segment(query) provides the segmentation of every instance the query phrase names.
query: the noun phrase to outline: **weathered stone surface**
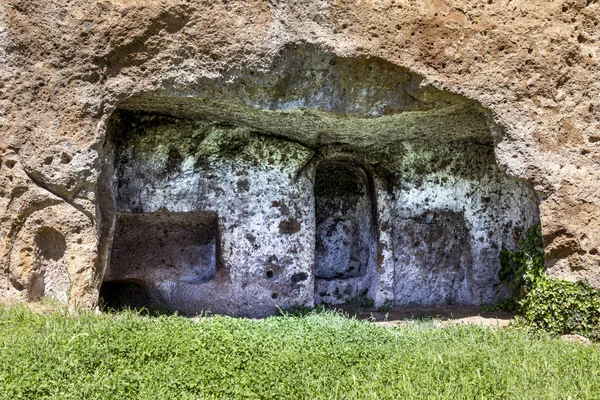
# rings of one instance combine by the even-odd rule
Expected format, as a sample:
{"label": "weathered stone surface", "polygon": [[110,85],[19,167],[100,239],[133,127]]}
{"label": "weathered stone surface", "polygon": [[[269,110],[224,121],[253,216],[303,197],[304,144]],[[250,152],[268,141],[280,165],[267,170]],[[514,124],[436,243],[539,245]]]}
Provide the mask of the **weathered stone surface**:
{"label": "weathered stone surface", "polygon": [[592,344],[591,340],[583,336],[576,334],[572,334],[574,335],[562,335],[558,338],[562,341],[569,343],[582,345],[587,346],[591,346]]}
{"label": "weathered stone surface", "polygon": [[[305,234],[314,227],[313,175],[318,162],[343,157],[361,162],[373,176],[377,247],[377,270],[368,292],[378,305],[400,294],[398,279],[422,273],[406,274],[399,263],[404,240],[397,230],[431,217],[435,222],[425,238],[449,224],[455,227],[478,258],[450,257],[461,272],[470,263],[481,266],[494,257],[492,244],[509,246],[513,235],[537,218],[533,210],[538,199],[549,273],[568,279],[586,279],[600,288],[600,73],[598,52],[600,5],[596,0],[556,1],[356,1],[217,2],[173,0],[109,0],[105,1],[1,0],[0,9],[0,300],[28,300],[45,294],[94,306],[110,257],[117,213],[164,210],[168,212],[217,211],[227,274],[213,279],[213,302],[227,312],[270,312],[276,305],[309,304],[313,301],[314,236]],[[135,146],[122,146],[118,134],[130,132],[114,120],[129,114],[137,124],[162,122],[156,132],[181,138],[160,145],[151,141],[153,134],[141,135]],[[256,229],[294,261],[272,262],[272,280],[264,269],[273,252],[252,247],[264,239],[238,224],[249,217]],[[503,292],[493,281],[494,267],[472,275],[479,285],[472,302],[485,301]],[[192,311],[208,305],[196,285],[174,293]],[[211,137],[199,150],[194,147],[195,134]],[[272,164],[255,152],[264,147],[275,157]],[[257,268],[243,269],[250,253]],[[438,302],[423,296],[409,302]],[[296,255],[289,249],[302,245],[304,251]],[[433,280],[453,281],[442,273]],[[216,179],[207,179],[214,169],[220,171]],[[449,237],[436,242],[443,249]],[[248,211],[232,205],[249,204]]]}
{"label": "weathered stone surface", "polygon": [[[111,183],[119,219],[127,222],[127,233],[118,227],[112,238],[112,257],[104,281],[130,281],[141,282],[160,295],[163,307],[193,314],[202,310],[253,315],[259,312],[276,312],[276,306],[311,303],[313,277],[309,270],[314,262],[314,233],[314,217],[311,182],[303,166],[311,159],[313,152],[298,143],[258,134],[246,128],[203,122],[193,122],[126,112],[117,114],[113,120],[114,170]],[[197,260],[188,266],[172,267],[174,255],[193,251],[195,242],[199,251],[211,253],[206,244],[215,244],[215,262]],[[198,235],[208,228],[188,226],[195,221],[209,223],[200,218],[203,212],[216,216],[216,231],[211,240],[205,235],[195,239],[188,238],[194,231]],[[141,250],[153,253],[144,264],[143,255],[133,256],[124,254],[137,240],[142,248],[149,245],[159,250]],[[182,275],[195,271],[200,274],[214,267],[214,275],[205,279],[187,279]],[[139,264],[139,272],[131,271]],[[155,242],[163,237],[163,243]]]}

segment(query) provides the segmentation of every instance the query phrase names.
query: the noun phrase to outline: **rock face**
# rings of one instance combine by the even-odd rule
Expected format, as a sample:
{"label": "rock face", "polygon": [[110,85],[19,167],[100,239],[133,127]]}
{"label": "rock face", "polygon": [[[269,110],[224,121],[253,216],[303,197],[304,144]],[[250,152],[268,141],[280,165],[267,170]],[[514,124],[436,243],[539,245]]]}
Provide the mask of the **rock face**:
{"label": "rock face", "polygon": [[95,305],[100,295],[113,304],[154,305],[192,314],[202,310],[262,316],[280,307],[371,300],[377,305],[486,304],[508,295],[497,277],[501,247],[513,248],[527,227],[541,221],[548,273],[567,279],[585,279],[600,288],[600,46],[600,2],[593,0],[562,2],[512,0],[476,1],[300,1],[270,2],[109,0],[105,1],[0,0],[0,301],[31,300],[47,295],[72,304]]}

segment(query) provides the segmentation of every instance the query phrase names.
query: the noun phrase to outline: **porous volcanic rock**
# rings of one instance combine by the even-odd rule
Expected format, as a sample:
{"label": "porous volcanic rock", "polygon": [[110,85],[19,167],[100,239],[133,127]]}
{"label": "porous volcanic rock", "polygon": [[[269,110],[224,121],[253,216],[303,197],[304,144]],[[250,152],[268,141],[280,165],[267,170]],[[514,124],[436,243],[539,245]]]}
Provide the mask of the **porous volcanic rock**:
{"label": "porous volcanic rock", "polygon": [[[367,282],[377,306],[394,297],[398,305],[461,298],[471,305],[491,300],[502,291],[483,287],[498,283],[473,269],[473,276],[459,282],[444,275],[435,276],[448,293],[403,295],[402,286],[389,284],[392,280],[430,279],[420,270],[396,270],[398,256],[393,250],[410,239],[389,233],[408,230],[416,235],[431,223],[434,232],[471,232],[468,243],[501,243],[516,231],[497,232],[499,240],[483,237],[486,218],[471,209],[444,205],[443,213],[414,212],[446,171],[451,171],[450,188],[433,203],[472,193],[468,170],[487,183],[474,195],[492,202],[504,196],[503,188],[529,200],[535,190],[545,247],[546,266],[552,275],[571,280],[583,279],[600,288],[600,2],[596,0],[443,0],[421,1],[364,0],[345,2],[336,0],[246,1],[164,0],[0,0],[0,301],[32,300],[45,295],[73,304],[95,306],[108,267],[118,213],[131,211],[127,190],[116,193],[115,181],[129,164],[119,162],[119,153],[141,158],[137,177],[159,165],[171,169],[152,196],[143,197],[148,212],[199,210],[185,207],[181,197],[169,200],[169,176],[184,179],[186,171],[206,171],[187,163],[195,153],[189,150],[126,153],[145,146],[143,137],[129,147],[119,147],[119,136],[112,133],[123,119],[138,126],[162,117],[180,125],[206,124],[192,129],[210,137],[219,129],[252,140],[206,143],[206,154],[248,153],[252,160],[230,167],[236,182],[223,177],[219,187],[232,193],[261,193],[260,176],[243,177],[245,165],[260,165],[261,145],[275,157],[271,168],[281,168],[281,190],[302,204],[287,215],[281,202],[273,226],[262,230],[280,235],[294,267],[282,271],[276,261],[265,277],[245,276],[226,260],[216,261],[215,281],[230,282],[222,292],[222,311],[252,314],[252,301],[261,304],[258,314],[273,310],[276,305],[313,304],[311,259],[288,251],[300,245],[314,253],[314,243],[293,235],[315,228],[314,203],[301,197],[311,186],[316,161],[344,159],[349,152],[373,166],[373,198],[381,223],[374,227],[378,241],[373,247],[379,276]],[[481,248],[474,258],[452,252],[446,239],[422,245],[424,249],[438,249],[464,268],[491,260],[496,253]],[[252,241],[229,220],[233,243],[223,231],[224,246],[243,245],[251,252]],[[398,199],[386,184],[415,194],[409,202]],[[271,137],[279,138],[286,144],[277,150],[267,146]],[[523,213],[522,224],[536,222],[531,210]],[[497,209],[511,208],[520,201],[506,200]],[[233,205],[222,206],[227,215],[237,215]],[[267,204],[257,203],[252,206],[267,214]],[[468,160],[485,160],[473,169]],[[293,283],[283,288],[279,275]],[[164,125],[151,132],[167,132]]]}

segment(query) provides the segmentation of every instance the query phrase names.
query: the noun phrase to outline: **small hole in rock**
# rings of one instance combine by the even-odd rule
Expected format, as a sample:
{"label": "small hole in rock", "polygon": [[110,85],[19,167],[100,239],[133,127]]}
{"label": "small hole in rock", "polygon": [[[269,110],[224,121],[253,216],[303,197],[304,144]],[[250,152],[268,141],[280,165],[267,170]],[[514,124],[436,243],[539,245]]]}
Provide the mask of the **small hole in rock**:
{"label": "small hole in rock", "polygon": [[278,296],[278,294],[276,293],[272,293],[271,297],[272,299],[276,299]]}
{"label": "small hole in rock", "polygon": [[63,164],[67,164],[71,162],[72,158],[72,157],[67,154],[63,153],[61,157],[61,163]]}
{"label": "small hole in rock", "polygon": [[66,252],[67,244],[64,235],[55,229],[50,227],[41,227],[35,235],[34,242],[37,250],[36,252],[39,258],[46,260],[52,260],[56,261],[62,258]]}
{"label": "small hole in rock", "polygon": [[274,272],[272,270],[268,270],[267,272],[266,270],[266,275],[267,279],[272,279],[274,276]]}

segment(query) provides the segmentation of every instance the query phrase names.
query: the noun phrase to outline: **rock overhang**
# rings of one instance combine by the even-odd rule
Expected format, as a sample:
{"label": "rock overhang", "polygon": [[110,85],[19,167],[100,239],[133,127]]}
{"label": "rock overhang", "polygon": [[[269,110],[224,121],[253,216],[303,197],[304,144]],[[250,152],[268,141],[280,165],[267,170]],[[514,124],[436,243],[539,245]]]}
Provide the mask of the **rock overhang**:
{"label": "rock overhang", "polygon": [[470,140],[482,143],[491,143],[490,125],[492,120],[487,110],[474,101],[457,94],[438,89],[426,83],[421,75],[378,58],[339,57],[324,47],[301,42],[281,49],[269,66],[262,69],[240,68],[226,72],[218,79],[203,78],[197,83],[183,87],[177,85],[168,89],[132,95],[119,104],[119,109],[157,113],[187,119],[227,122],[239,126],[245,126],[265,133],[284,136],[311,146],[346,142],[358,145],[381,143],[387,144],[405,140],[434,140],[451,141]]}
{"label": "rock overhang", "polygon": [[[271,312],[275,306],[311,305],[316,302],[339,303],[368,299],[378,306],[389,300],[398,305],[484,304],[506,296],[507,290],[497,279],[498,255],[502,247],[514,248],[520,232],[539,221],[536,195],[528,184],[505,175],[498,167],[493,149],[501,131],[493,122],[489,112],[475,101],[422,84],[421,76],[379,59],[343,58],[309,44],[284,50],[265,71],[243,70],[193,86],[132,95],[119,104],[111,123],[108,152],[114,151],[113,189],[118,213],[215,212],[219,220],[219,265],[216,270],[228,278],[194,286],[170,280],[148,282],[172,308],[192,313],[200,307],[212,307],[221,312],[257,315]],[[326,194],[314,187],[320,179],[323,187],[336,187],[337,179],[320,173],[325,165],[338,165],[338,170],[365,171],[363,197],[347,196],[343,190]],[[352,212],[341,215],[335,204]],[[109,272],[109,279],[120,278]]]}
{"label": "rock overhang", "polygon": [[425,111],[407,111],[373,117],[355,117],[314,109],[303,108],[280,110],[272,110],[251,106],[220,102],[189,96],[176,96],[154,94],[133,97],[120,104],[119,109],[130,111],[139,111],[177,117],[183,119],[225,122],[238,126],[244,126],[264,133],[293,139],[311,147],[336,143],[350,144],[360,147],[378,144],[392,144],[404,141],[425,141],[444,142],[467,141],[483,144],[492,144],[493,140],[488,117],[480,106],[466,103],[446,106]]}

